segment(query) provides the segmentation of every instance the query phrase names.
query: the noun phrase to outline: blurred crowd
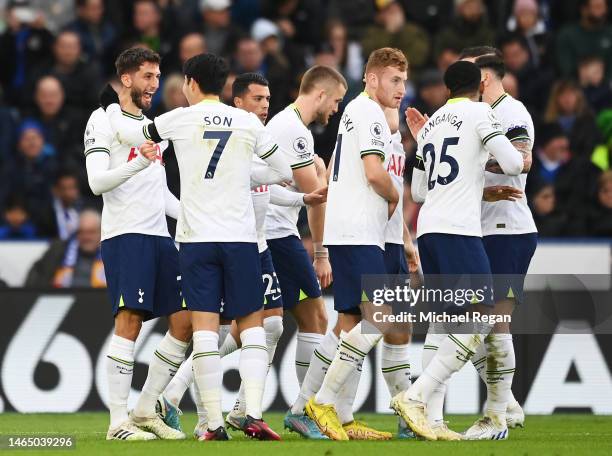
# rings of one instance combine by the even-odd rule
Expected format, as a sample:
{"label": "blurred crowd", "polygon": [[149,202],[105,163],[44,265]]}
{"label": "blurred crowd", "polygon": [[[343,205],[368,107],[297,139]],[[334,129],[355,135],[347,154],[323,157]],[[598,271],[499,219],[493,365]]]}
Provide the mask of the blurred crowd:
{"label": "blurred crowd", "polygon": [[[162,79],[149,118],[187,103],[181,92],[183,61],[206,50],[228,58],[232,69],[224,96],[229,104],[233,78],[244,71],[260,72],[268,78],[272,94],[270,116],[281,110],[295,98],[301,74],[313,64],[330,65],[340,70],[350,84],[345,103],[362,90],[362,70],[370,50],[389,45],[403,50],[410,62],[410,79],[402,108],[412,105],[429,115],[445,103],[447,94],[441,75],[464,47],[495,44],[503,53],[508,72],[504,82],[507,92],[524,102],[535,120],[534,163],[528,179],[527,193],[541,236],[612,237],[612,178],[610,151],[612,144],[612,21],[607,0],[130,0],[0,0],[0,211],[0,239],[58,239],[69,245],[79,232],[79,213],[86,208],[100,209],[101,201],[90,193],[86,181],[82,140],[84,126],[104,83],[115,80],[114,58],[124,49],[135,45],[150,47],[162,56]],[[313,126],[317,154],[328,160],[333,150],[340,113],[325,127]],[[178,195],[180,182],[172,147],[165,156],[169,187]],[[409,164],[416,146],[408,131],[403,132]],[[406,215],[414,224],[418,207],[407,200]],[[412,166],[406,166],[408,184]]]}

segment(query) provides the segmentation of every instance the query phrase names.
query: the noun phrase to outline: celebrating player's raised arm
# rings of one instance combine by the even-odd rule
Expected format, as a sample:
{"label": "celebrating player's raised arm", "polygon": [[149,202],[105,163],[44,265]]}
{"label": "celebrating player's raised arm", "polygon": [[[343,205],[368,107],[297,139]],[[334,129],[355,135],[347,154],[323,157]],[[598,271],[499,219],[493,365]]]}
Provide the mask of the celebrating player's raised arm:
{"label": "celebrating player's raised arm", "polygon": [[101,109],[92,114],[87,126],[84,139],[85,145],[86,165],[89,185],[95,196],[112,190],[125,182],[134,175],[148,167],[155,160],[156,154],[155,150],[149,153],[141,153],[134,159],[114,168],[110,169],[110,147],[113,135],[110,124]]}
{"label": "celebrating player's raised arm", "polygon": [[497,119],[491,108],[487,108],[487,113],[476,125],[477,130],[487,151],[495,157],[505,175],[518,175],[522,173],[524,167],[523,156],[515,148],[507,137],[501,132],[501,125]]}

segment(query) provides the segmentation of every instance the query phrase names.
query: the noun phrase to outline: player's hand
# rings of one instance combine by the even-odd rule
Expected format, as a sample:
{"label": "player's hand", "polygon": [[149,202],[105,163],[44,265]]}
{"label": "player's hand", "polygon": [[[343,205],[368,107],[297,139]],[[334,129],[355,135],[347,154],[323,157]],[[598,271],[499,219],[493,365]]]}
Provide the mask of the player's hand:
{"label": "player's hand", "polygon": [[327,200],[328,187],[326,186],[304,195],[304,203],[310,206],[315,206],[326,202]]}
{"label": "player's hand", "polygon": [[117,93],[110,84],[107,84],[102,90],[99,95],[99,103],[101,107],[105,110],[107,109],[109,105],[115,103],[119,104],[119,97]]}
{"label": "player's hand", "polygon": [[320,283],[322,289],[327,288],[332,282],[333,278],[331,265],[328,258],[315,258],[313,264],[315,272]]}
{"label": "player's hand", "polygon": [[417,273],[420,262],[420,259],[417,250],[412,243],[408,243],[410,244],[406,244],[404,248],[407,259],[408,267],[410,273]]}
{"label": "player's hand", "polygon": [[428,115],[420,113],[416,108],[408,107],[405,112],[407,125],[413,137],[413,138],[417,139],[417,135],[420,130],[425,124],[429,118]]}
{"label": "player's hand", "polygon": [[157,155],[157,149],[156,144],[152,141],[149,140],[142,144],[139,148],[139,150],[140,154],[153,163],[156,159]]}
{"label": "player's hand", "polygon": [[523,192],[519,189],[509,186],[491,186],[483,188],[483,200],[489,202],[493,202],[505,200],[508,201],[515,201],[523,196]]}
{"label": "player's hand", "polygon": [[320,178],[325,178],[326,176],[326,167],[324,162],[322,158],[315,154],[314,157],[314,163],[317,175]]}

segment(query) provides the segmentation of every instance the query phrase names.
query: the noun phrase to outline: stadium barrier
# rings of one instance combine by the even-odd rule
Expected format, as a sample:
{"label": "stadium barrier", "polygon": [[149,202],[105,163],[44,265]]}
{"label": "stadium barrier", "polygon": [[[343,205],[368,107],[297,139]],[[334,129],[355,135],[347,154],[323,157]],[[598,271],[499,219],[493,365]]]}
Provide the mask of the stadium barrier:
{"label": "stadium barrier", "polygon": [[[0,304],[3,311],[0,327],[0,412],[71,412],[104,409],[107,398],[104,363],[107,344],[112,332],[112,324],[106,292],[98,290],[47,291],[43,290],[10,289],[0,291]],[[596,334],[583,328],[579,334],[515,335],[517,367],[513,388],[516,397],[530,414],[543,414],[572,411],[612,414],[612,377],[610,373],[612,362],[612,334]],[[274,363],[270,370],[264,400],[265,409],[285,411],[298,392],[294,363],[295,341],[295,324],[287,317],[283,336],[278,346]],[[454,376],[449,386],[446,408],[447,413],[477,413],[482,406],[485,390],[473,368],[469,365]],[[384,380],[378,369],[380,350],[366,358],[356,404],[363,411],[388,412],[389,397]],[[145,324],[136,345],[134,385],[138,387],[144,383],[147,365],[165,330],[165,322],[154,320]],[[225,411],[232,408],[239,382],[237,352],[223,359],[225,369],[223,404]],[[419,376],[421,367],[422,336],[417,336],[410,349],[413,376]],[[189,410],[194,408],[192,392],[183,400],[182,409]],[[331,298],[327,297],[326,304],[330,313],[330,326],[336,321]],[[578,306],[590,297],[575,291],[572,297]],[[139,390],[133,389],[130,395],[130,408],[134,405]]]}

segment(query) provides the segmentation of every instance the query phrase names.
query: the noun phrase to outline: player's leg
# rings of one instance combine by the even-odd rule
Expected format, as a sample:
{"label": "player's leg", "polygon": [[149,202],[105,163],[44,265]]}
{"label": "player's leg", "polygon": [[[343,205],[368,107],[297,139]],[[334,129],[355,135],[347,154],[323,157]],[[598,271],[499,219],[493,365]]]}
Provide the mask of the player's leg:
{"label": "player's leg", "polygon": [[296,376],[301,387],[315,349],[321,342],[327,329],[327,316],[319,284],[310,259],[300,239],[295,236],[289,236],[284,238],[268,240],[269,248],[281,288],[284,309],[289,311],[295,319],[298,327],[295,361]]}
{"label": "player's leg", "polygon": [[[340,345],[328,369],[320,389],[316,395],[308,402],[305,408],[306,413],[316,422],[320,430],[331,438],[338,440],[348,440],[347,432],[342,428],[334,407],[338,400],[339,392],[345,385],[349,376],[357,371],[359,365],[367,354],[378,342],[382,337],[381,332],[371,324],[363,320],[347,332],[346,336],[341,340]],[[334,306],[339,313],[346,313],[353,308],[354,314],[361,313],[359,308],[367,298],[362,291],[361,275],[372,274],[385,274],[385,267],[383,257],[383,250],[375,246],[330,246],[330,261],[335,272],[334,287]]]}
{"label": "player's leg", "polygon": [[[263,326],[266,337],[266,345],[268,353],[268,370],[273,361],[277,345],[283,331],[283,309],[281,289],[277,278],[269,249],[267,249],[259,254],[261,263],[262,277],[264,287],[263,302],[264,307],[263,322]],[[231,412],[226,415],[226,423],[230,426],[237,429],[243,429],[246,419],[246,411],[245,390],[244,385],[241,381],[241,383],[236,402]]]}
{"label": "player's leg", "polygon": [[[515,357],[509,323],[498,322],[480,347],[474,365],[487,385],[487,396],[485,416],[474,424],[466,433],[467,438],[479,439],[490,438],[502,433],[507,437],[507,427],[523,426],[524,416],[522,409],[512,394],[511,388],[515,367]],[[486,236],[483,240],[494,276],[495,304],[494,312],[498,315],[511,315],[516,304],[522,303],[524,278],[537,244],[537,234],[532,233],[521,235],[500,235]]]}
{"label": "player's leg", "polygon": [[181,278],[179,267],[178,252],[171,237],[147,236],[151,244],[155,262],[154,281],[154,294],[149,298],[145,295],[143,299],[153,299],[153,316],[168,316],[168,325],[169,329],[155,351],[149,366],[147,377],[137,403],[132,413],[133,420],[141,427],[156,433],[160,438],[171,439],[185,438],[184,434],[179,430],[178,415],[170,414],[174,426],[167,426],[156,412],[156,404],[160,396],[177,371],[182,363],[192,335],[191,316],[182,300],[179,282]]}
{"label": "player's leg", "polygon": [[239,370],[244,390],[245,412],[246,418],[243,429],[246,435],[262,440],[280,440],[280,436],[270,429],[268,425],[262,420],[262,402],[269,362],[265,330],[263,326],[263,300],[264,292],[261,263],[256,244],[240,243],[226,243],[223,248],[224,258],[224,272],[225,294],[226,303],[224,313],[236,320],[241,346],[239,365]]}
{"label": "player's leg", "polygon": [[221,404],[221,391],[223,371],[219,354],[219,316],[223,294],[223,266],[220,249],[217,243],[202,242],[204,243],[182,243],[179,254],[182,277],[183,298],[187,306],[192,312],[193,342],[193,360],[194,382],[207,417],[208,430],[199,440],[228,440],[224,425]]}
{"label": "player's leg", "polygon": [[134,363],[135,341],[140,331],[143,319],[149,314],[138,301],[138,287],[132,282],[132,255],[140,244],[135,244],[130,252],[125,250],[130,240],[125,238],[131,235],[123,235],[102,241],[102,256],[105,267],[109,296],[114,316],[114,332],[107,348],[106,367],[109,396],[110,423],[106,439],[129,440],[149,440],[157,438],[154,434],[140,430],[128,419],[127,403],[132,381]]}
{"label": "player's leg", "polygon": [[[425,406],[428,402],[434,389],[445,383],[453,373],[458,371],[473,356],[476,349],[492,329],[492,325],[485,323],[474,324],[470,334],[454,332],[443,340],[432,360],[422,374],[407,391],[395,397],[392,403],[393,408],[404,418],[415,433],[429,440],[434,440],[438,438],[427,421],[425,414]],[[440,265],[440,273],[449,275],[469,274],[470,288],[492,290],[489,262],[480,238],[440,234],[427,234],[419,237],[419,247],[423,243],[433,252],[436,260]],[[475,312],[488,313],[493,303],[492,297],[486,294],[482,302],[471,306]],[[453,302],[453,307],[447,311],[457,311]],[[461,439],[458,434],[452,439]]]}
{"label": "player's leg", "polygon": [[[408,346],[411,340],[412,330],[411,323],[405,326],[395,325],[383,335],[381,359],[381,371],[392,398],[401,391],[408,389],[411,384],[410,363],[408,352]],[[398,282],[408,276],[409,272],[403,245],[388,243],[385,246],[384,256],[386,271],[391,277],[398,276]],[[414,434],[400,416],[398,422],[398,438],[414,438]]]}

